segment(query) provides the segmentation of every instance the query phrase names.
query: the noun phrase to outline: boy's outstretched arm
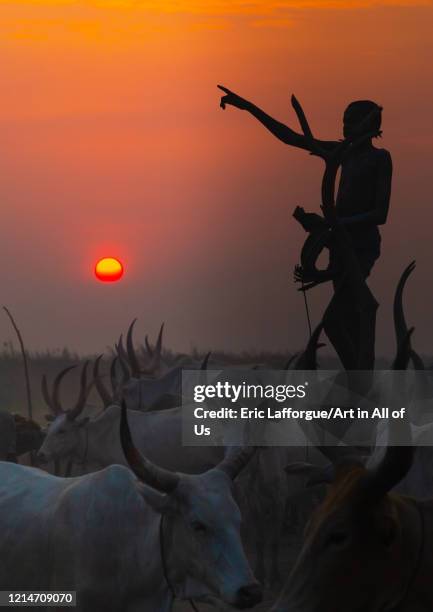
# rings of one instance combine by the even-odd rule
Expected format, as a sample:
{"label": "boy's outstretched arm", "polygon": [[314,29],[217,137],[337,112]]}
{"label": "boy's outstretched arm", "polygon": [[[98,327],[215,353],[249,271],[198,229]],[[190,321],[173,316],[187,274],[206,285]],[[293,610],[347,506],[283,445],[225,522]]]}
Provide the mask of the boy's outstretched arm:
{"label": "boy's outstretched arm", "polygon": [[[311,150],[310,145],[307,139],[304,135],[296,132],[284,124],[274,119],[258,107],[249,101],[236,94],[224,86],[218,85],[218,88],[222,90],[225,94],[221,99],[220,105],[224,110],[226,105],[230,105],[242,110],[246,110],[268,129],[273,135],[286,144],[309,151]],[[337,141],[325,141],[317,140],[319,146],[325,149],[332,149],[339,144]]]}

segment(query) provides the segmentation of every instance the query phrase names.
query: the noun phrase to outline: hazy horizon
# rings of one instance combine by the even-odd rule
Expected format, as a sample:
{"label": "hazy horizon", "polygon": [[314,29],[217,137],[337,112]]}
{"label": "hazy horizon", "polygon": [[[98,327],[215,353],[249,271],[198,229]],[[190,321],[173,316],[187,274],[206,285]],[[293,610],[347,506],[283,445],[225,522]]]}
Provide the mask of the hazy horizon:
{"label": "hazy horizon", "polygon": [[[3,59],[0,125],[2,290],[0,303],[11,308],[30,351],[67,346],[81,353],[102,352],[138,316],[137,339],[155,338],[161,322],[166,321],[166,346],[175,350],[298,349],[305,343],[308,333],[302,297],[290,279],[305,235],[290,216],[296,204],[318,212],[322,162],[280,143],[246,114],[232,109],[219,109],[219,82],[257,103],[275,117],[298,129],[289,96],[293,91],[303,104],[315,134],[328,139],[341,137],[341,116],[348,101],[367,97],[383,105],[383,138],[374,143],[391,151],[394,164],[393,192],[389,220],[382,232],[382,255],[369,283],[380,303],[377,355],[393,354],[392,296],[401,271],[414,258],[418,266],[408,284],[405,301],[408,323],[415,326],[414,346],[420,353],[433,353],[431,263],[433,252],[430,183],[433,92],[431,75],[433,2],[400,1],[356,2],[342,1],[171,1],[166,3],[117,1],[21,0],[0,3],[0,42]],[[102,256],[118,256],[125,265],[125,278],[116,284],[102,284],[93,277],[94,262]],[[321,287],[308,294],[314,324],[318,322],[329,297],[329,288]],[[15,337],[5,314],[0,317],[0,344]]]}

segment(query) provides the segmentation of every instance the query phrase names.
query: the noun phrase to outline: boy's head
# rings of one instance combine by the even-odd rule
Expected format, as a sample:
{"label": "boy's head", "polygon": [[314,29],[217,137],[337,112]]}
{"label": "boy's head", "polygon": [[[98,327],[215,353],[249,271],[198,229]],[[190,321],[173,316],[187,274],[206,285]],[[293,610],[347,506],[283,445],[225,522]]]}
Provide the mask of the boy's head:
{"label": "boy's head", "polygon": [[344,113],[343,120],[343,133],[345,138],[351,137],[363,121],[372,113],[372,117],[363,127],[363,132],[376,132],[378,137],[381,133],[381,116],[382,108],[374,102],[369,100],[359,100],[349,104]]}

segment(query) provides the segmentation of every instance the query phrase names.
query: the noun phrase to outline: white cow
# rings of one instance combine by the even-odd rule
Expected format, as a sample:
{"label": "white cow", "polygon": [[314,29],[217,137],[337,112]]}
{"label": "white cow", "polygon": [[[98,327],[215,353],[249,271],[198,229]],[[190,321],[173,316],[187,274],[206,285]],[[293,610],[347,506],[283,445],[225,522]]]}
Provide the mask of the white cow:
{"label": "white cow", "polygon": [[[94,419],[85,418],[81,419],[71,416],[71,411],[60,413],[49,426],[46,437],[38,453],[38,458],[43,462],[59,459],[70,459],[76,463],[91,466],[105,467],[114,464],[127,465],[118,437],[121,409],[119,405],[112,405]],[[198,447],[182,445],[182,412],[181,407],[169,410],[146,412],[128,410],[128,419],[131,424],[134,442],[140,451],[166,469],[177,470],[188,473],[198,473],[215,465],[221,460],[224,454],[224,447]]]}
{"label": "white cow", "polygon": [[240,538],[240,514],[232,495],[232,482],[255,450],[236,450],[214,469],[199,475],[187,475],[165,471],[142,456],[132,445],[125,409],[122,414],[121,435],[124,453],[133,471],[117,464],[98,472],[74,478],[59,478],[36,469],[7,463],[0,464],[0,590],[75,590],[77,594],[77,612],[170,612],[174,598],[195,600],[242,609],[254,606],[261,600],[261,591],[246,560]]}

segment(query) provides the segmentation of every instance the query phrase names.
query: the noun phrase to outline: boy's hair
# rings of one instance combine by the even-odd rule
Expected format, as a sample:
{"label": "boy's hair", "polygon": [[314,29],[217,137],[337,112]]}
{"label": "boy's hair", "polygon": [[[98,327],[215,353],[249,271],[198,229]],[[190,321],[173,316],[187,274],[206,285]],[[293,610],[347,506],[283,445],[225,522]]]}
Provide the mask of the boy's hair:
{"label": "boy's hair", "polygon": [[374,111],[377,111],[371,119],[370,125],[368,126],[372,131],[376,132],[379,137],[382,133],[380,129],[381,128],[382,114],[382,107],[370,100],[358,100],[350,103],[347,107],[344,113],[345,118],[350,114],[350,123],[361,123],[368,115]]}

